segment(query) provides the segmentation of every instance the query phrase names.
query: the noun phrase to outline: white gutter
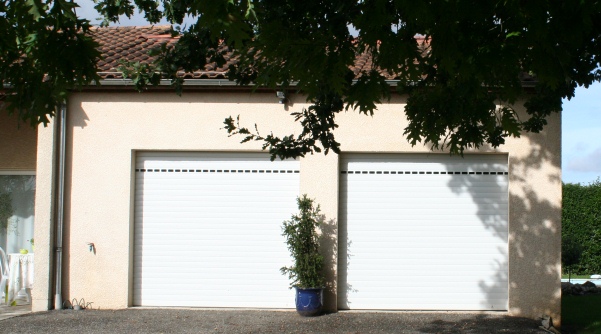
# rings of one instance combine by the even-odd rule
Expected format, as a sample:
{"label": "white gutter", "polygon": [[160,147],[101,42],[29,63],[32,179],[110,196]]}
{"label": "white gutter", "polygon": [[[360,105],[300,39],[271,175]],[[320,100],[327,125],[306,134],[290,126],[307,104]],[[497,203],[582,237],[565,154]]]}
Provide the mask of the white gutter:
{"label": "white gutter", "polygon": [[[255,87],[252,85],[238,85],[235,81],[231,81],[227,79],[184,79],[183,86],[201,86],[224,87]],[[134,86],[132,79],[103,79],[98,82],[102,86]],[[171,86],[171,80],[167,79],[161,79],[158,86]],[[386,80],[386,83],[392,86],[397,86],[400,80]],[[299,82],[291,82],[289,87],[296,87]],[[353,80],[353,82],[357,82],[357,80]]]}
{"label": "white gutter", "polygon": [[[239,85],[235,82],[227,79],[184,79],[183,86],[198,86],[221,87],[232,87],[236,86],[241,87],[253,87],[253,85]],[[100,86],[134,86],[132,79],[102,79],[98,82]],[[521,83],[522,87],[529,88],[535,87],[537,81],[522,81]],[[161,79],[158,86],[171,86],[171,80],[167,79]],[[384,80],[389,86],[394,87],[398,86],[399,80]],[[299,82],[291,82],[289,86],[292,87],[296,87]],[[12,88],[11,84],[4,84],[4,89]],[[87,86],[89,87],[93,87],[94,83]],[[359,80],[353,80],[354,83]]]}
{"label": "white gutter", "polygon": [[57,206],[56,234],[55,253],[55,288],[54,309],[59,310],[63,308],[62,293],[62,257],[64,211],[64,183],[66,132],[66,116],[67,108],[66,103],[64,100],[60,107],[57,119],[59,120],[59,150],[57,159],[58,163]]}
{"label": "white gutter", "polygon": [[[185,79],[183,83],[184,86],[200,86],[229,87],[238,86],[243,87],[247,86],[239,86],[236,82],[225,79]],[[132,79],[104,79],[99,81],[100,86],[134,86]],[[171,80],[167,79],[161,79],[158,86],[171,86]]]}
{"label": "white gutter", "polygon": [[[227,79],[184,79],[183,86],[226,87],[255,87],[252,85],[238,85],[235,81],[231,81]],[[132,79],[103,79],[99,81],[100,86],[134,86]],[[527,88],[535,87],[537,81],[522,81],[521,83],[522,87]],[[159,87],[171,86],[171,80],[167,79],[161,79],[158,85]],[[389,86],[394,87],[398,86],[401,80],[384,80]],[[288,87],[296,87],[299,82],[291,82]],[[353,80],[354,84],[359,80]],[[93,85],[88,86],[93,88]],[[417,84],[413,83],[412,86]]]}

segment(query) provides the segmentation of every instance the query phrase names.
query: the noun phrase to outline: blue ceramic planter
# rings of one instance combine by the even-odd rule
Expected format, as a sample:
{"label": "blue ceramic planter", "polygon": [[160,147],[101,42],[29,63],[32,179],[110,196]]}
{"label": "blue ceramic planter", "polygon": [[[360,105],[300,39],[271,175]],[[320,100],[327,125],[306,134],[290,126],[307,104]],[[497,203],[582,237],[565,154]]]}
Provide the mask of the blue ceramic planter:
{"label": "blue ceramic planter", "polygon": [[303,316],[315,316],[321,314],[323,306],[323,288],[310,288],[304,289],[295,287],[296,291],[296,296],[295,300],[296,304],[296,309],[299,314]]}

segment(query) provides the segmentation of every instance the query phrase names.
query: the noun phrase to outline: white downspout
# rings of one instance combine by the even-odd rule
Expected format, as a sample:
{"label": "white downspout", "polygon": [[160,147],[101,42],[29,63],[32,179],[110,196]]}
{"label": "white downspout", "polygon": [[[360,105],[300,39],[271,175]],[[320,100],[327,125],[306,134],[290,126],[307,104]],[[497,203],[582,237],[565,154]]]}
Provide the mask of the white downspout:
{"label": "white downspout", "polygon": [[62,309],[62,256],[64,209],[64,182],[65,156],[66,134],[66,110],[67,112],[66,100],[61,103],[58,117],[59,121],[59,145],[58,160],[57,209],[56,233],[55,256],[55,288],[54,309],[58,310]]}

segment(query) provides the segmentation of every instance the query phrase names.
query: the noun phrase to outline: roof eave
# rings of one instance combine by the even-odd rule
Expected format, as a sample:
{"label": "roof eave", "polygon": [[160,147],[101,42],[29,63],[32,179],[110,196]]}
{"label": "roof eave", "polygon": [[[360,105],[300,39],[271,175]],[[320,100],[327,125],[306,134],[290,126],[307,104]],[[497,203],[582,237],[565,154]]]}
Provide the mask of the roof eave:
{"label": "roof eave", "polygon": [[[244,87],[251,88],[255,85],[240,85],[233,81],[226,79],[185,79],[183,83],[184,86],[193,86],[216,87],[237,87],[244,88]],[[99,86],[134,86],[132,79],[103,79],[99,81]],[[521,82],[523,88],[534,88],[538,82],[536,81],[529,80]],[[171,80],[162,78],[158,86],[162,87],[171,86]],[[398,87],[400,80],[386,80],[386,83],[391,87]],[[291,82],[288,87],[296,87],[299,82]],[[353,82],[357,82],[357,80],[353,80]]]}

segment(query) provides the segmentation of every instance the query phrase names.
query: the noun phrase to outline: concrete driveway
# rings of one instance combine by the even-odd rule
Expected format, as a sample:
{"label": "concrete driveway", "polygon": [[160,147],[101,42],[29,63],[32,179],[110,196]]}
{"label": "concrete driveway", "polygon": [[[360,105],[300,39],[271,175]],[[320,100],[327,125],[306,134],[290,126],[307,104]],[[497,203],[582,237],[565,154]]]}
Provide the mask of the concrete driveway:
{"label": "concrete driveway", "polygon": [[347,334],[360,333],[525,333],[547,333],[538,328],[540,322],[535,320],[508,316],[504,313],[415,312],[369,312],[345,311],[312,318],[302,318],[293,311],[255,310],[232,310],[131,308],[120,310],[84,310],[80,311],[66,310],[32,313],[15,317],[0,321],[0,332],[5,333],[173,333],[343,333]]}

